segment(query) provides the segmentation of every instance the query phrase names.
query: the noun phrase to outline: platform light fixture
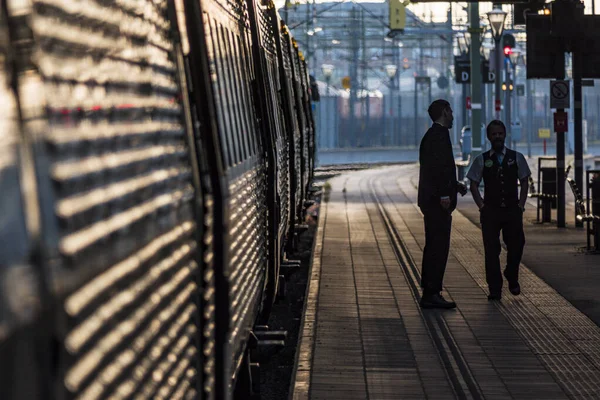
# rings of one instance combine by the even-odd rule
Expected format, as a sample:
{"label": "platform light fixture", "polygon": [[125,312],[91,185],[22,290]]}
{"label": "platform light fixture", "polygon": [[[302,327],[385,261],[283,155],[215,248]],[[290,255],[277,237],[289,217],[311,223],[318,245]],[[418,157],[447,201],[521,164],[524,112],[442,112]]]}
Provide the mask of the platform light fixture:
{"label": "platform light fixture", "polygon": [[331,77],[335,68],[334,65],[328,64],[323,64],[321,68],[323,74],[327,81],[328,80],[331,78]]}
{"label": "platform light fixture", "polygon": [[385,66],[386,73],[389,78],[392,79],[394,78],[397,72],[397,66],[393,64],[389,64]]}
{"label": "platform light fixture", "polygon": [[464,35],[465,34],[459,34],[458,36],[457,34],[457,39],[459,50],[461,54],[465,54],[468,52],[468,48],[466,39]]}
{"label": "platform light fixture", "polygon": [[510,58],[511,63],[515,66],[516,66],[519,60],[519,58],[521,54],[521,50],[517,47],[513,48],[509,56]]}
{"label": "platform light fixture", "polygon": [[481,47],[481,54],[484,58],[485,60],[489,60],[491,52],[494,47],[489,43],[483,43]]}
{"label": "platform light fixture", "polygon": [[501,59],[500,40],[502,36],[507,13],[500,8],[494,8],[487,13],[487,15],[495,44],[496,64],[495,69],[497,76],[495,83],[495,118],[500,119],[501,101],[500,94],[501,92],[499,75],[499,71],[501,71]]}
{"label": "platform light fixture", "polygon": [[502,35],[504,29],[504,25],[507,15],[507,13],[501,9],[495,8],[487,13],[488,18],[491,28],[493,37],[495,41],[499,41]]}

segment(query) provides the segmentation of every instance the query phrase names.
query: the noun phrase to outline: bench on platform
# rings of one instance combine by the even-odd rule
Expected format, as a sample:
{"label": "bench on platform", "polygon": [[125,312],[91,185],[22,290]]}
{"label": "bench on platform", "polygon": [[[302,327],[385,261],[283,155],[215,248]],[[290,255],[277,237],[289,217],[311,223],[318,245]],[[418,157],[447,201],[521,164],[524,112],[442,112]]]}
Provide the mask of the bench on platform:
{"label": "bench on platform", "polygon": [[[567,177],[567,182],[568,182],[575,199],[576,220],[587,223],[586,235],[587,237],[587,249],[591,251],[591,237],[595,235],[595,244],[597,250],[599,243],[597,228],[600,223],[600,215],[595,215],[589,212],[588,207],[586,207],[586,202],[575,180]],[[593,226],[589,224],[593,222]]]}

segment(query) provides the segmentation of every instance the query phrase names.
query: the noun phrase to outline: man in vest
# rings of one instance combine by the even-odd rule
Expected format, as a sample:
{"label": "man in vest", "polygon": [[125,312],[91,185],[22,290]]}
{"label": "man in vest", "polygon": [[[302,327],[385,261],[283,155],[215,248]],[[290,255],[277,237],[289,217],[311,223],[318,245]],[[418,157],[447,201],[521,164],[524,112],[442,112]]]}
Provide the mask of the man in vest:
{"label": "man in vest", "polygon": [[[487,127],[487,137],[491,144],[492,148],[475,159],[467,175],[470,180],[470,190],[476,203],[480,210],[480,217],[485,253],[485,260],[486,278],[489,290],[488,300],[500,300],[503,282],[499,257],[501,250],[499,235],[502,230],[503,240],[507,247],[507,263],[504,273],[510,292],[514,295],[520,295],[519,274],[519,267],[525,243],[523,227],[523,216],[528,190],[528,178],[531,173],[524,156],[520,153],[505,147],[506,131],[505,125],[500,120],[492,120]],[[480,196],[479,187],[482,178],[484,182],[484,198]],[[518,184],[520,181],[520,194]]]}

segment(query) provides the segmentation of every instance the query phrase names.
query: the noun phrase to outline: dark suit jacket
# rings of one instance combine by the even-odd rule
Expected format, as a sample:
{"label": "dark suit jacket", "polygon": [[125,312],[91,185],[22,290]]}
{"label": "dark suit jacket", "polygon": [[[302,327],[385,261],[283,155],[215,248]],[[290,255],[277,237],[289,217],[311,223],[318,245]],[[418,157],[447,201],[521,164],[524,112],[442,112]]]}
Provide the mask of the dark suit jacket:
{"label": "dark suit jacket", "polygon": [[457,198],[457,188],[456,169],[453,152],[448,129],[438,124],[434,123],[424,136],[421,142],[419,155],[420,169],[418,192],[418,205],[423,210],[441,207],[439,199],[443,196],[449,196],[451,201],[450,212],[456,208]]}

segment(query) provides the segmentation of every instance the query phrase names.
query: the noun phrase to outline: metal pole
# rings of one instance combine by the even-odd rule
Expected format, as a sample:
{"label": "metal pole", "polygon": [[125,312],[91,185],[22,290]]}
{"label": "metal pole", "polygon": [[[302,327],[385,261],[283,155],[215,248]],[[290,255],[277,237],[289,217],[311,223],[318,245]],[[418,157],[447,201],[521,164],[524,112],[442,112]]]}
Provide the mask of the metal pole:
{"label": "metal pole", "polygon": [[[482,84],[481,91],[481,124],[482,122],[485,126],[485,122],[487,118],[487,98],[486,94],[487,88],[487,84]],[[479,146],[481,149],[481,151],[484,151],[484,140],[481,133],[479,133]]]}
{"label": "metal pole", "polygon": [[527,103],[527,129],[526,133],[527,143],[527,151],[528,157],[532,157],[531,142],[531,135],[533,131],[533,99],[531,93],[531,84],[529,79],[526,79]]}
{"label": "metal pole", "polygon": [[382,117],[382,125],[383,137],[381,141],[381,145],[385,146],[387,143],[387,138],[388,134],[386,121],[387,107],[386,100],[387,96],[385,94],[382,99],[383,114]]}
{"label": "metal pole", "polygon": [[510,148],[514,149],[514,142],[512,138],[511,113],[511,102],[512,92],[510,89],[510,85],[512,82],[511,72],[510,61],[505,59],[504,66],[505,64],[505,71],[506,77],[505,81],[507,86],[505,102],[505,116],[506,120],[505,123],[507,131],[506,141],[509,145]]}
{"label": "metal pole", "polygon": [[394,107],[394,97],[395,97],[394,93],[393,78],[390,78],[390,103],[389,107],[390,127],[390,133],[389,138],[386,144],[386,145],[390,145],[393,141],[394,132],[396,131],[396,125]]}
{"label": "metal pole", "polygon": [[496,64],[495,71],[495,119],[500,119],[500,108],[499,106],[501,103],[500,95],[501,91],[501,73],[502,69],[501,64],[501,60],[502,54],[500,46],[501,37],[496,39],[495,40],[495,54],[496,52],[495,60]]}
{"label": "metal pole", "polygon": [[397,103],[398,109],[397,107],[398,121],[398,128],[397,130],[398,134],[397,141],[396,145],[400,145],[402,140],[402,136],[401,131],[402,127],[403,127],[401,119],[402,119],[401,97],[402,93],[400,87],[400,72],[397,72],[396,77],[397,77],[396,82],[397,80],[397,99],[398,105]]}
{"label": "metal pole", "polygon": [[467,117],[466,99],[467,97],[467,85],[468,84],[465,83],[461,84],[462,88],[462,102],[461,109],[462,113],[461,118],[461,126],[464,126],[468,124]]}
{"label": "metal pole", "polygon": [[359,48],[357,26],[357,14],[356,9],[353,5],[351,12],[351,46],[353,55],[352,60],[349,66],[350,70],[350,81],[351,83],[349,105],[350,106],[349,113],[349,143],[350,147],[355,147],[357,134],[356,124],[355,105],[357,100],[358,80],[358,70]]}
{"label": "metal pole", "polygon": [[[557,165],[556,173],[557,195],[557,227],[565,227],[565,133],[557,133],[556,153]],[[557,79],[564,79],[564,67],[561,76]],[[563,112],[565,109],[557,109],[556,112]]]}
{"label": "metal pole", "polygon": [[472,152],[471,159],[474,159],[481,151],[481,133],[480,128],[481,124],[482,102],[482,83],[481,68],[480,41],[480,35],[482,31],[479,25],[479,3],[469,3],[469,12],[470,28],[469,30],[471,37],[470,62],[471,66],[471,122],[472,144]]}
{"label": "metal pole", "polygon": [[[516,62],[513,66],[513,77],[512,81],[513,85],[513,89],[515,90],[514,100],[515,118],[515,126],[519,121],[520,123],[519,95],[517,91],[516,92],[517,84],[517,67]],[[517,140],[514,140],[514,145],[513,149],[516,150],[518,145]],[[522,128],[521,131],[522,133]]]}
{"label": "metal pole", "polygon": [[[572,56],[574,96],[574,165],[575,163],[574,173],[575,181],[579,190],[583,192],[583,136],[582,121],[583,117],[582,108],[582,73],[581,68],[582,64],[581,53],[578,51],[574,51]],[[583,227],[583,221],[575,219],[577,227]]]}
{"label": "metal pole", "polygon": [[401,119],[401,97],[400,82],[401,72],[400,61],[401,59],[400,48],[397,41],[393,41],[394,52],[395,58],[395,65],[398,67],[394,76],[395,80],[392,81],[392,86],[397,92],[397,118],[398,122],[397,124],[397,128],[394,135],[394,140],[391,145],[399,146],[401,143],[402,134],[401,133],[402,126]]}
{"label": "metal pole", "polygon": [[418,149],[419,144],[418,141],[417,125],[418,125],[417,121],[418,115],[417,100],[418,102],[417,88],[418,86],[416,77],[415,76],[414,93],[414,135],[415,145]]}

